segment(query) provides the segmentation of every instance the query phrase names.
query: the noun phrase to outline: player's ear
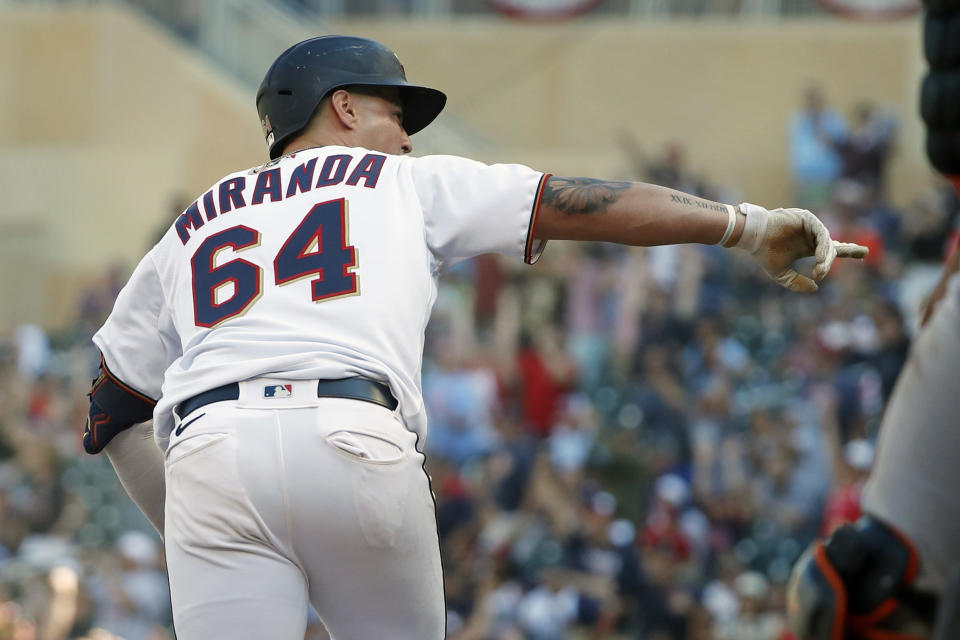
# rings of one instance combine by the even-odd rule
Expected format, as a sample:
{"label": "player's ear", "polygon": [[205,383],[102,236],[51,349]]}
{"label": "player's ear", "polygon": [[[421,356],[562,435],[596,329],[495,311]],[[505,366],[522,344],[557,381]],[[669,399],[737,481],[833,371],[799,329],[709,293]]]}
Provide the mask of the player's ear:
{"label": "player's ear", "polygon": [[343,89],[339,89],[330,94],[330,104],[331,110],[335,118],[346,128],[353,129],[357,126],[358,116],[357,101],[356,97],[347,90]]}

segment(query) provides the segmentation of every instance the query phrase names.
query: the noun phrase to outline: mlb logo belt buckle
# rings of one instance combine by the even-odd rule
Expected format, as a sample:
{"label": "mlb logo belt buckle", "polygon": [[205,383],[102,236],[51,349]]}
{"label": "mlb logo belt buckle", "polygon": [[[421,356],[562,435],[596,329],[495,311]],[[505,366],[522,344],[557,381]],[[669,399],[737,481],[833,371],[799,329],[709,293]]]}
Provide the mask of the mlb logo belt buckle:
{"label": "mlb logo belt buckle", "polygon": [[263,395],[264,398],[288,398],[292,396],[292,384],[278,384],[276,385],[265,385]]}

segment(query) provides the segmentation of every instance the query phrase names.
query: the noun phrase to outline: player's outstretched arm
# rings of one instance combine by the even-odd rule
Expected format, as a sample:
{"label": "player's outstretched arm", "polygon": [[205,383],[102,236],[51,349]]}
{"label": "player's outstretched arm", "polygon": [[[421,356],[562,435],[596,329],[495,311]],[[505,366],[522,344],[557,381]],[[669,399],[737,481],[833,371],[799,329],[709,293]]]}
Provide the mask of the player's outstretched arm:
{"label": "player's outstretched arm", "polygon": [[[834,241],[821,221],[808,211],[801,209],[768,209],[745,203],[735,207],[699,198],[671,189],[645,183],[601,180],[589,178],[552,176],[544,187],[535,233],[538,239],[559,239],[605,241],[638,246],[690,243],[716,244],[743,249],[752,255],[772,278],[788,289],[805,292],[817,292],[819,282],[827,275],[836,257],[864,258],[867,254],[867,247]],[[817,262],[810,277],[799,274],[791,267],[796,259],[814,255]]]}

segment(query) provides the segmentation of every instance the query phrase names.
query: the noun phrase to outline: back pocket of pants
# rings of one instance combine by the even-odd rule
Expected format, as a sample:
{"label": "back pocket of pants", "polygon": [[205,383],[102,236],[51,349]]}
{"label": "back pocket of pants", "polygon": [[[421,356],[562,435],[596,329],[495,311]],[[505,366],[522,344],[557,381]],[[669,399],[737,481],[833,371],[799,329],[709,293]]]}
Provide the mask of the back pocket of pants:
{"label": "back pocket of pants", "polygon": [[358,518],[362,533],[368,545],[379,548],[392,548],[396,546],[402,530],[407,509],[410,475],[418,469],[411,464],[402,447],[383,437],[358,431],[338,430],[326,437],[326,443],[351,463],[348,468]]}
{"label": "back pocket of pants", "polygon": [[339,452],[366,463],[377,464],[394,464],[403,460],[404,456],[403,449],[398,445],[380,436],[358,431],[344,430],[337,430],[326,437],[326,442]]}

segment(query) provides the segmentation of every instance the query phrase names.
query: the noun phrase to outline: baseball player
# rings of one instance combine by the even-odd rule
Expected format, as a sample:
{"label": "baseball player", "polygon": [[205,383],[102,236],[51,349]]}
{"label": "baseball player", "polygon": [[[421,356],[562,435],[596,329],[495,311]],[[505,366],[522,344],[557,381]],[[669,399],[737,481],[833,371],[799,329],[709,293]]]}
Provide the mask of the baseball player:
{"label": "baseball player", "polygon": [[[893,392],[880,429],[878,456],[862,497],[863,516],[857,523],[840,528],[826,541],[815,541],[795,564],[788,587],[788,613],[799,640],[924,640],[932,637],[942,640],[960,638],[960,501],[956,498],[960,479],[960,377],[956,374],[960,355],[960,251],[953,252],[924,314],[923,324]],[[925,25],[925,52],[931,67],[922,91],[921,112],[928,127],[927,150],[932,164],[950,178],[960,192],[960,86],[954,80],[960,69],[960,2],[928,1]]]}
{"label": "baseball player", "polygon": [[877,459],[862,497],[863,516],[857,523],[839,528],[827,541],[815,541],[796,564],[788,588],[788,613],[799,640],[857,640],[877,638],[916,640],[931,638],[940,595],[960,563],[960,502],[957,498],[960,427],[960,380],[956,372],[960,349],[960,252],[945,271],[943,296],[925,328],[919,333],[892,395],[881,426]]}
{"label": "baseball player", "polygon": [[[93,386],[85,448],[92,453],[105,449],[127,490],[165,538],[176,631],[180,639],[302,638],[310,602],[334,639],[436,639],[444,636],[445,609],[434,505],[422,453],[427,427],[419,382],[424,332],[437,291],[436,277],[445,267],[482,253],[497,252],[534,264],[549,239],[609,241],[633,245],[715,243],[747,250],[770,276],[792,291],[815,292],[837,256],[862,258],[866,248],[833,241],[824,225],[806,210],[724,205],[648,184],[553,176],[518,165],[487,165],[453,156],[410,157],[410,136],[428,125],[443,109],[445,94],[409,83],[395,54],[377,42],[355,37],[333,36],[310,39],[288,49],[270,66],[256,97],[270,162],[226,176],[198,197],[138,265],[94,341],[102,353],[102,373]],[[792,269],[795,258],[816,256],[811,278]],[[156,443],[143,423],[152,417]]]}

